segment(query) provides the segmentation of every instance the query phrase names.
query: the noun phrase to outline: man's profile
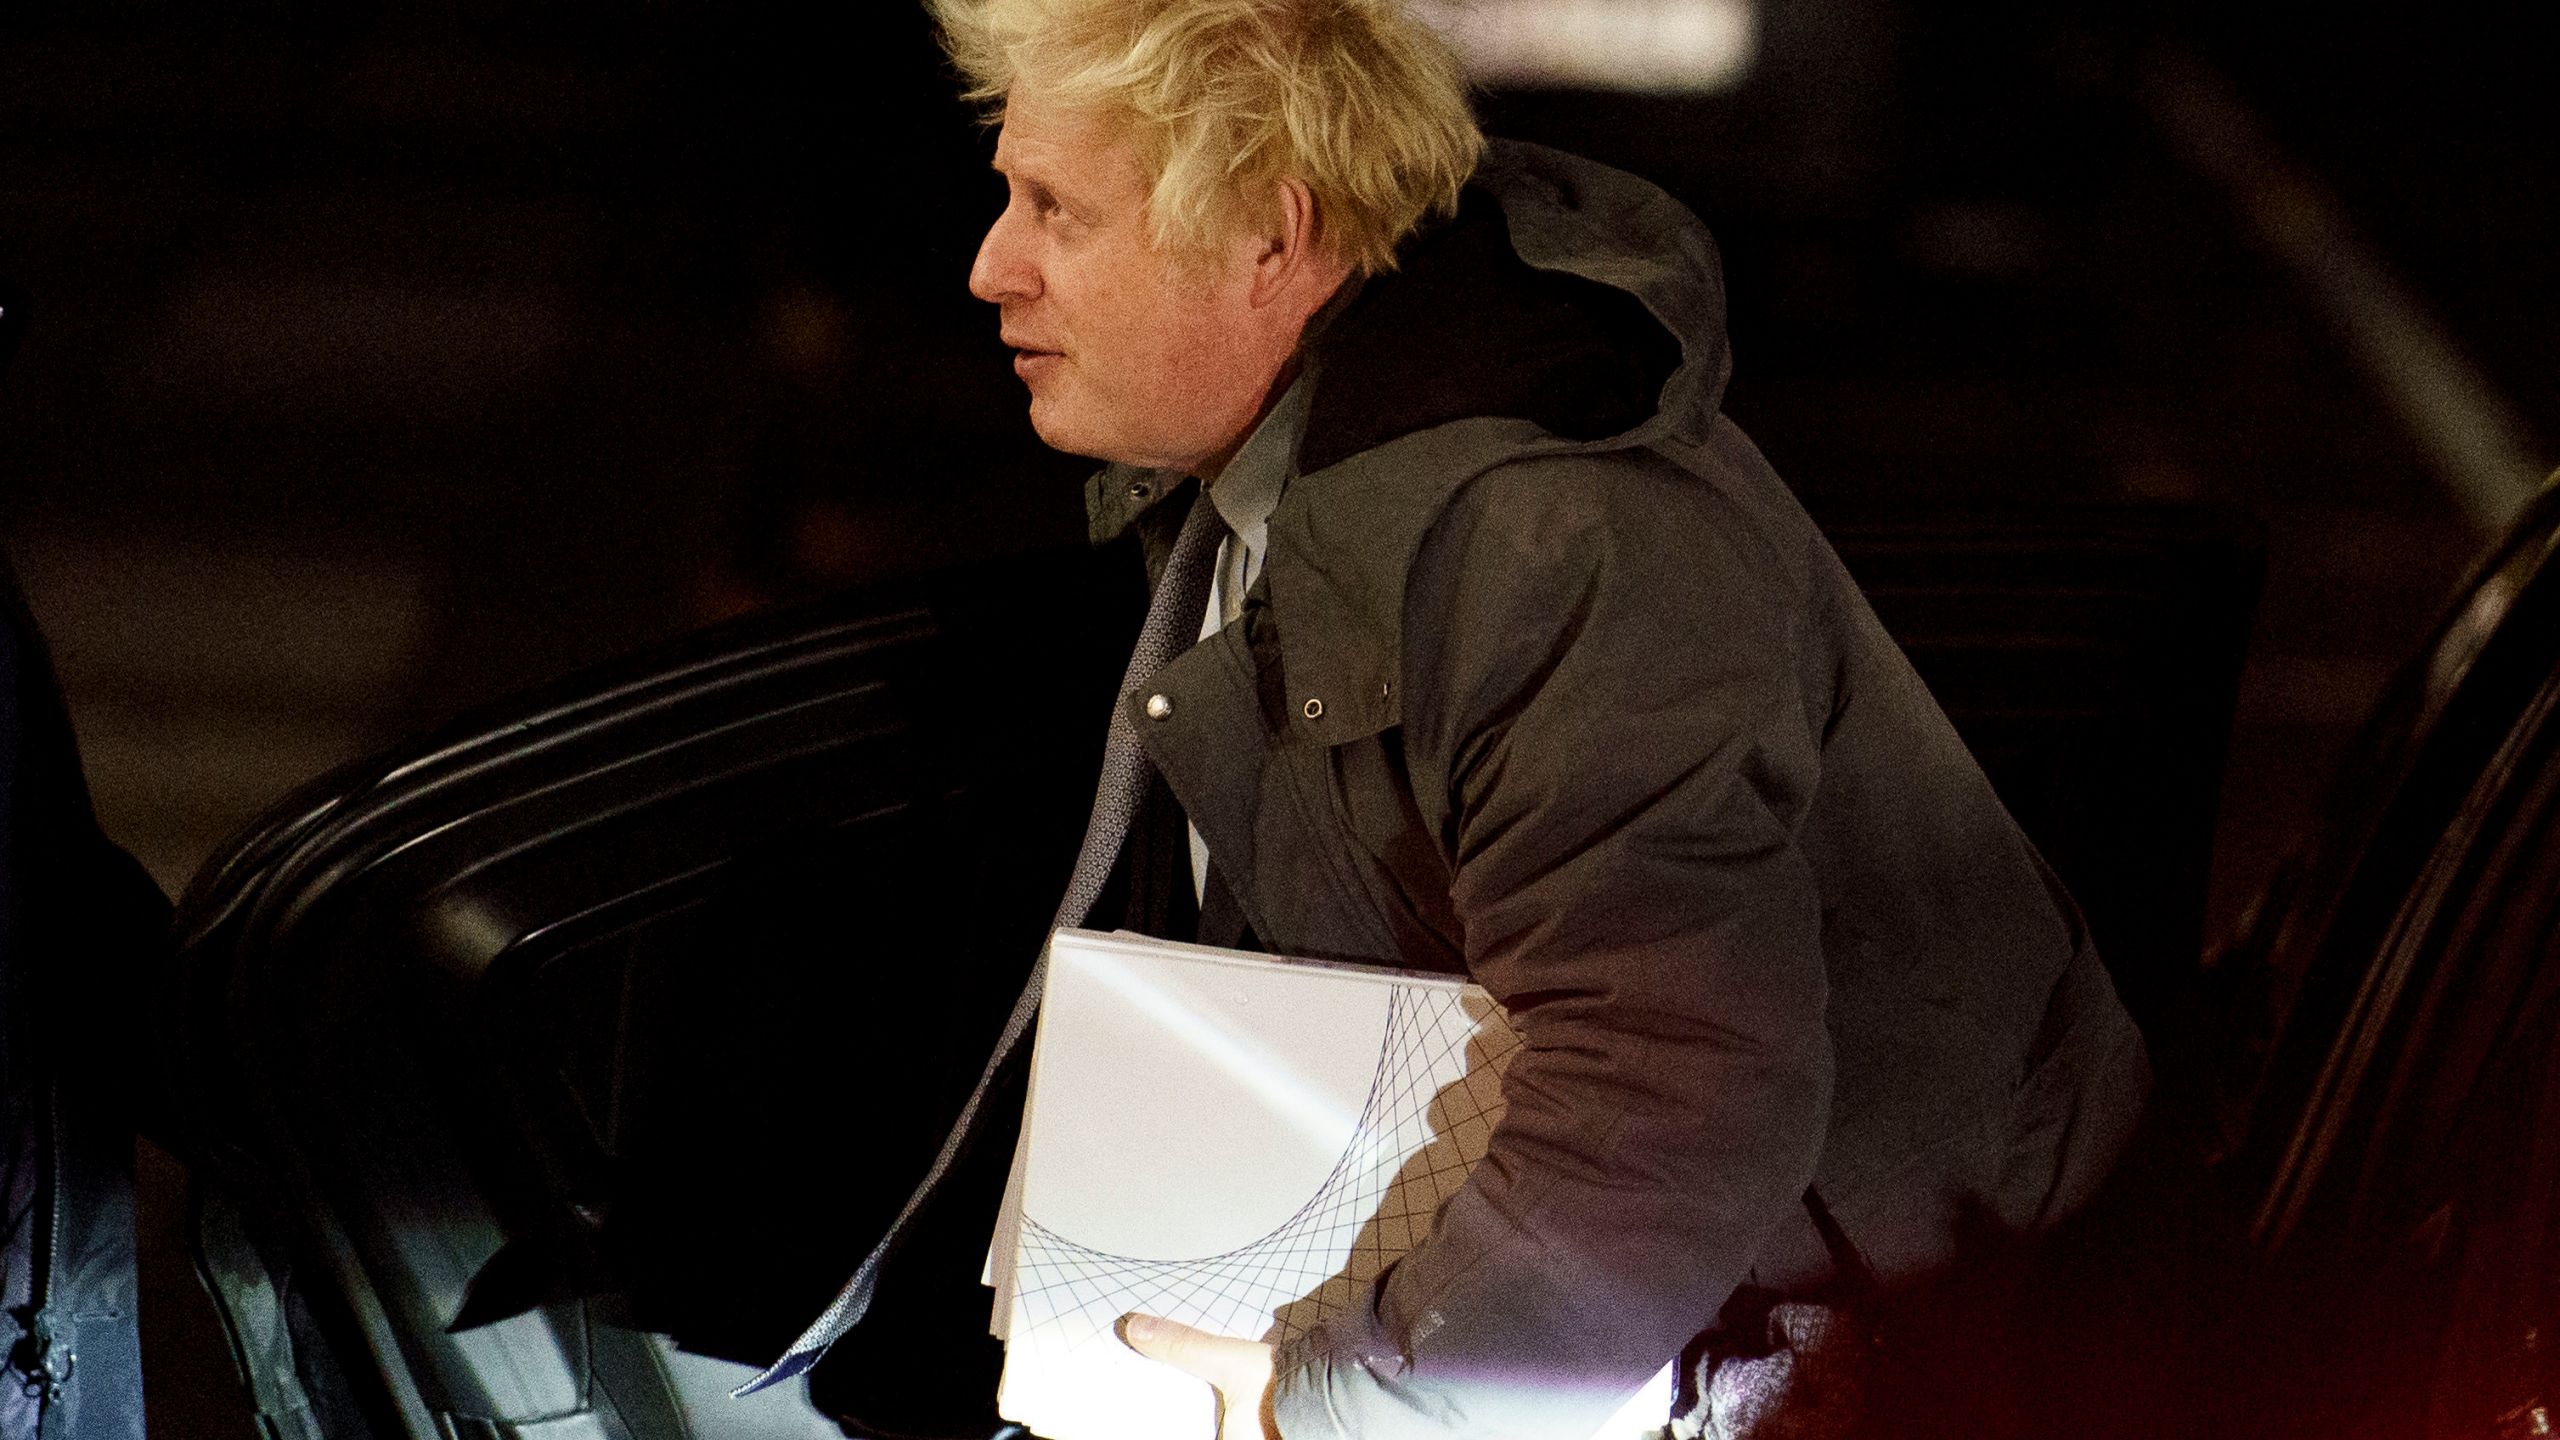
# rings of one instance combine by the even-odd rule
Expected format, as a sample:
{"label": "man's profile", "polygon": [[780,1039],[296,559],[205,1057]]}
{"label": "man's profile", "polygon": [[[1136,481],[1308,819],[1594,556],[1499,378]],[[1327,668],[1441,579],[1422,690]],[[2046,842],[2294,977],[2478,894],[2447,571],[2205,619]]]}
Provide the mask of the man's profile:
{"label": "man's profile", "polygon": [[1836,1306],[1951,1262],[1960,1225],[2030,1236],[2088,1197],[2130,1133],[2148,1079],[2142,1046],[2065,896],[1791,493],[1718,406],[1730,365],[1714,246],[1690,212],[1648,183],[1564,153],[1480,139],[1452,60],[1393,0],[933,0],[947,49],[995,121],[1008,198],[973,267],[1048,443],[1108,462],[1087,496],[1096,541],[1135,534],[1163,598],[1196,569],[1175,654],[1122,697],[1115,721],[1144,755],[1147,800],[1105,835],[1116,873],[1089,925],[1473,977],[1524,1035],[1490,1151],[1425,1240],[1335,1319],[1275,1353],[1131,1318],[1129,1341],[1219,1385],[1234,1437],[1580,1435],[1673,1356],[1703,1356],[1692,1408],[1713,1407],[1717,1333],[1765,1353],[1772,1305]]}

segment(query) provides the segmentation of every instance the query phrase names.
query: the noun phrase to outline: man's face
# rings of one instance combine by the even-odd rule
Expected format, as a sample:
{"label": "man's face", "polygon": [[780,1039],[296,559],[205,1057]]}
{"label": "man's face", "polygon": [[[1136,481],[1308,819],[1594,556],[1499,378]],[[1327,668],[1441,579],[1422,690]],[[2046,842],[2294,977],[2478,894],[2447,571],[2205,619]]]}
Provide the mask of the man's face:
{"label": "man's face", "polygon": [[986,236],[969,277],[973,295],[1001,306],[1001,337],[1015,352],[1014,369],[1031,391],[1030,419],[1045,443],[1064,451],[1149,467],[1194,470],[1223,461],[1250,428],[1295,336],[1274,337],[1271,316],[1251,303],[1254,244],[1247,238],[1208,258],[1179,263],[1154,244],[1145,213],[1149,180],[1133,149],[1108,126],[1088,116],[1047,108],[1017,92],[1008,102],[994,161],[1008,185],[1008,204]]}

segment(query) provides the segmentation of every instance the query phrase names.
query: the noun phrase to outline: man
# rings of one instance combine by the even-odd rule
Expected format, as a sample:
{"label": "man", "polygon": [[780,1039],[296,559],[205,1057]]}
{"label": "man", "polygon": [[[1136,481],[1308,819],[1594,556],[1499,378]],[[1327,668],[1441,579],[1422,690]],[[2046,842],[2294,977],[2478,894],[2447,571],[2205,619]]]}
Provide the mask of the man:
{"label": "man", "polygon": [[1717,405],[1729,366],[1715,253],[1694,217],[1646,183],[1561,153],[1479,140],[1452,62],[1391,0],[937,0],[946,43],[979,98],[1000,108],[996,163],[1010,191],[969,282],[994,305],[1044,440],[1110,462],[1088,494],[1097,539],[1136,530],[1159,571],[1192,510],[1211,505],[1223,531],[1200,639],[1121,703],[1191,832],[1190,862],[1138,830],[1120,857],[1133,918],[1218,943],[1472,975],[1524,1032],[1489,1153],[1425,1239],[1344,1314],[1278,1352],[1132,1316],[1128,1341],[1219,1386],[1231,1437],[1582,1436],[1701,1331],[1738,1326],[1736,1296],[1835,1297],[1942,1268],[1963,1225],[2032,1234],[2088,1194],[2128,1135],[2147,1081],[2141,1046],[2064,896],[1794,499]]}

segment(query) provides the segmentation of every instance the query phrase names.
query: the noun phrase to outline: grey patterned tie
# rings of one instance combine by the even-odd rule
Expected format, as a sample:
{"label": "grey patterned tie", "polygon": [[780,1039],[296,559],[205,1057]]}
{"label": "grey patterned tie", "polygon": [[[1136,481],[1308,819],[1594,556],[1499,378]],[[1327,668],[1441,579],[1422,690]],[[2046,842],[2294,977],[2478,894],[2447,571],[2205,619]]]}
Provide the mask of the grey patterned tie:
{"label": "grey patterned tie", "polygon": [[[1083,925],[1106,884],[1144,801],[1150,765],[1128,714],[1127,699],[1142,689],[1169,660],[1197,641],[1216,555],[1227,528],[1204,492],[1195,496],[1158,583],[1115,700],[1093,812],[1052,929]],[[929,1170],[888,1229],[829,1307],[774,1365],[732,1393],[739,1398],[806,1372],[868,1309],[882,1262],[905,1226],[935,1190],[974,1130],[984,1099],[1036,1018],[1045,978],[1045,949],[1001,1032],[989,1061]]]}

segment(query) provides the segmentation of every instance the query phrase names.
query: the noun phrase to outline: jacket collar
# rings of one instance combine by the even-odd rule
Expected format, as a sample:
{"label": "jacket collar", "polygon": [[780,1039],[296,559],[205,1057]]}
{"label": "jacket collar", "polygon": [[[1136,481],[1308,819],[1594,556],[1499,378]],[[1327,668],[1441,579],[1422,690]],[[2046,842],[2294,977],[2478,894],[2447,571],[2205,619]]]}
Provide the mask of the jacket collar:
{"label": "jacket collar", "polygon": [[[1511,253],[1533,271],[1590,282],[1583,291],[1649,318],[1668,370],[1646,403],[1614,411],[1606,400],[1567,408],[1570,416],[1497,413],[1503,408],[1535,409],[1554,387],[1532,384],[1510,399],[1478,400],[1521,378],[1521,357],[1541,353],[1538,336],[1447,351],[1450,333],[1466,329],[1465,314],[1407,313],[1403,299],[1428,295],[1434,235],[1419,236],[1403,267],[1328,308],[1305,457],[1328,461],[1292,480],[1272,518],[1261,583],[1281,630],[1253,637],[1258,663],[1277,666],[1285,736],[1321,744],[1341,744],[1399,723],[1404,583],[1423,538],[1459,488],[1497,465],[1537,456],[1690,447],[1702,441],[1719,405],[1730,362],[1724,335],[1724,302],[1715,250],[1703,226],[1677,200],[1632,176],[1543,147],[1494,141],[1473,183],[1496,209]],[[1088,520],[1095,542],[1167,528],[1141,521],[1181,485],[1181,476],[1112,464],[1087,485]],[[1402,382],[1413,392],[1368,407],[1381,415],[1417,414],[1422,424],[1328,457],[1328,385],[1373,391]],[[1447,372],[1484,363],[1490,387],[1448,393]],[[1587,339],[1562,357],[1567,382],[1591,372]],[[1613,412],[1630,423],[1591,434]],[[1560,434],[1541,418],[1585,432]]]}

